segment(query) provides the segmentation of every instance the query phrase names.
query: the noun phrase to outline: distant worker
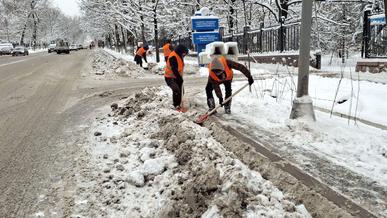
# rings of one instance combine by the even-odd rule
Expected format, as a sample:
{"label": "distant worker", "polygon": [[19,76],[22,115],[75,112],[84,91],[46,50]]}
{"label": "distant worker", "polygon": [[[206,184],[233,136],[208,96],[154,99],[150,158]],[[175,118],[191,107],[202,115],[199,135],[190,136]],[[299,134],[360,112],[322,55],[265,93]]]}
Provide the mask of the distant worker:
{"label": "distant worker", "polygon": [[167,40],[165,45],[162,47],[164,55],[165,61],[166,62],[167,62],[169,55],[172,53],[173,49],[172,45],[171,44],[171,40]]}
{"label": "distant worker", "polygon": [[172,90],[173,94],[173,105],[177,111],[181,111],[182,91],[182,87],[184,80],[183,81],[184,63],[184,58],[188,53],[189,52],[187,48],[183,45],[179,45],[174,49],[176,50],[172,51],[168,58],[166,65],[164,77],[167,84]]}
{"label": "distant worker", "polygon": [[149,49],[149,46],[147,45],[143,46],[142,46],[137,49],[136,54],[134,59],[137,65],[141,65],[139,66],[143,67],[142,62],[143,64],[142,60],[143,58],[145,62],[148,63],[147,61],[146,54]]}
{"label": "distant worker", "polygon": [[227,102],[223,105],[223,100],[222,92],[220,86],[222,84],[224,84],[225,90],[225,100],[232,95],[232,88],[231,84],[233,79],[233,69],[237,70],[243,73],[247,77],[250,87],[254,83],[254,79],[253,79],[249,70],[243,65],[233,61],[229,60],[224,57],[217,57],[208,65],[209,73],[208,82],[206,88],[207,103],[210,111],[215,108],[215,102],[212,91],[214,90],[219,100],[219,104],[223,106],[226,114],[231,114],[231,100]]}

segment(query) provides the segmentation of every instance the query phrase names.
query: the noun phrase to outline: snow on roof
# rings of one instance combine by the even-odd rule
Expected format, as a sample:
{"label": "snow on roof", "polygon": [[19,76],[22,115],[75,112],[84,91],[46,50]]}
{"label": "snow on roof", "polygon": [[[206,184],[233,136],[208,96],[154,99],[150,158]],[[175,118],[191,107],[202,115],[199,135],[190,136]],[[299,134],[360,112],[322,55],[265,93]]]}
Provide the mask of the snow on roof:
{"label": "snow on roof", "polygon": [[219,17],[210,15],[211,16],[194,16],[190,18],[193,19],[202,19],[200,20],[209,19],[219,19]]}

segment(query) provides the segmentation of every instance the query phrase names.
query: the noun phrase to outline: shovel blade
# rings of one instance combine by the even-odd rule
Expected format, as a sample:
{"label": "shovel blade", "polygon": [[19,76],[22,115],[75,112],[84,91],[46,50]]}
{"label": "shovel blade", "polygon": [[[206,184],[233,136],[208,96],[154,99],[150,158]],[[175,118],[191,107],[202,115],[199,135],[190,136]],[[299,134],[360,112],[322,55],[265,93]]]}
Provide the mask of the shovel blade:
{"label": "shovel blade", "polygon": [[206,121],[208,120],[209,116],[207,113],[202,115],[201,115],[196,119],[195,123],[201,125]]}

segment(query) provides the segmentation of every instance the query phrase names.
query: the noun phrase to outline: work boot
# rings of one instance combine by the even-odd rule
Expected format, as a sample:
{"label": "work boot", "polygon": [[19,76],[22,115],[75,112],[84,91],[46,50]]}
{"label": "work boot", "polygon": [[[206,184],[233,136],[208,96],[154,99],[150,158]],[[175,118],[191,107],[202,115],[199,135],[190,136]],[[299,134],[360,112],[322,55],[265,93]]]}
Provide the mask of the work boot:
{"label": "work boot", "polygon": [[[215,107],[215,100],[213,98],[209,98],[208,100],[207,98],[207,102],[209,109],[209,111],[212,111]],[[213,112],[216,113],[216,112],[217,111]]]}
{"label": "work boot", "polygon": [[231,105],[232,99],[230,100],[226,103],[224,105],[225,113],[227,114],[231,114]]}
{"label": "work boot", "polygon": [[231,114],[231,109],[230,105],[226,105],[224,106],[225,110],[226,115],[227,114]]}

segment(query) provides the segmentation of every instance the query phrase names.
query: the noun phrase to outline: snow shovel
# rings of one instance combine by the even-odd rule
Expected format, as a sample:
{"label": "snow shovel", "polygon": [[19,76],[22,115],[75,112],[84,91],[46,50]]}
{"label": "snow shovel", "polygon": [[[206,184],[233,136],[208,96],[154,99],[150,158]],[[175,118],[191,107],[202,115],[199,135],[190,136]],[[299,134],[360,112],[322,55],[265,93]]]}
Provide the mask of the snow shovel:
{"label": "snow shovel", "polygon": [[[214,110],[209,111],[204,114],[199,116],[195,122],[195,123],[200,125],[204,123],[204,122],[210,118],[208,117],[215,113],[215,111],[219,108],[223,106],[220,104],[213,109]],[[247,84],[243,86],[229,97],[226,99],[225,100],[223,103],[224,104],[228,102],[235,96],[248,86],[250,85],[248,84]]]}
{"label": "snow shovel", "polygon": [[182,85],[182,98],[180,106],[181,109],[179,110],[183,113],[187,112],[189,108],[189,102],[185,95],[184,85],[183,87]]}

